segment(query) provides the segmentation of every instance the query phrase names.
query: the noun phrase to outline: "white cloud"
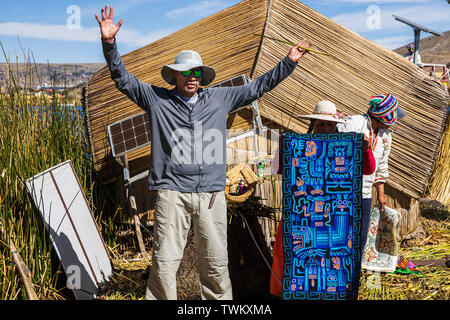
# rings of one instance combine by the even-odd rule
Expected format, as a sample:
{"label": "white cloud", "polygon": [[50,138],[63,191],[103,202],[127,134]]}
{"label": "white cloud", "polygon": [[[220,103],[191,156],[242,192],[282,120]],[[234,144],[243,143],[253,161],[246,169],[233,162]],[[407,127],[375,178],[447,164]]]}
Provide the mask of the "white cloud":
{"label": "white cloud", "polygon": [[376,39],[372,40],[376,43],[381,45],[386,48],[391,50],[396,49],[410,42],[412,37],[410,36],[395,36],[391,37],[388,37]]}
{"label": "white cloud", "polygon": [[66,25],[57,25],[34,23],[10,22],[5,23],[0,23],[0,35],[9,36],[17,36],[20,38],[33,38],[50,40],[75,41],[82,41],[89,42],[98,41],[99,37],[99,28],[83,28],[78,30],[76,29],[68,29]]}
{"label": "white cloud", "polygon": [[166,36],[176,31],[175,29],[162,29],[155,31],[147,33],[142,33],[136,30],[132,29],[121,29],[118,34],[117,39],[118,43],[125,43],[131,45],[143,46],[153,42]]}
{"label": "white cloud", "polygon": [[168,12],[164,15],[174,20],[184,16],[194,17],[196,18],[205,17],[222,10],[229,6],[228,4],[220,0],[216,0],[212,1],[203,1],[192,4],[186,7],[180,8]]}
{"label": "white cloud", "polygon": [[[432,27],[433,25],[444,24],[448,25],[450,13],[450,8],[447,4],[443,3],[445,6],[439,4],[427,5],[421,5],[400,7],[380,7],[380,23],[381,31],[387,31],[391,32],[395,30],[404,30],[405,25],[394,19],[393,14],[397,15],[423,25]],[[356,11],[358,12],[345,13],[332,17],[332,19],[341,24],[358,33],[362,33],[377,30],[370,30],[367,25],[367,22],[371,14],[366,11]]]}
{"label": "white cloud", "polygon": [[[98,27],[93,27],[77,29],[68,29],[66,25],[59,25],[32,23],[11,22],[4,23],[0,23],[0,35],[7,36],[12,36],[22,38],[30,38],[61,41],[90,42],[100,42],[100,31]],[[148,33],[143,33],[133,29],[128,29],[123,27],[119,32],[117,36],[119,42],[134,46],[142,46],[161,38],[175,31],[171,29],[163,29]]]}
{"label": "white cloud", "polygon": [[339,0],[340,2],[344,2],[358,4],[379,4],[388,3],[392,4],[395,3],[427,3],[431,0]]}

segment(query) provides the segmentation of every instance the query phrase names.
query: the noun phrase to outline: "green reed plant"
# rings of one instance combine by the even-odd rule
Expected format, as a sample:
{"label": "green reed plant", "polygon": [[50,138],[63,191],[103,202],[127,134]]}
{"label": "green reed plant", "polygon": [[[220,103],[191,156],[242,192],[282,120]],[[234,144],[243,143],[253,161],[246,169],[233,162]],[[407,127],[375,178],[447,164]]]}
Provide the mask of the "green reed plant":
{"label": "green reed plant", "polygon": [[[96,217],[102,216],[105,204],[111,202],[105,192],[97,182],[91,157],[84,124],[83,111],[70,98],[67,90],[60,92],[53,90],[52,95],[39,95],[34,92],[37,84],[41,85],[41,79],[31,55],[24,55],[24,63],[19,66],[18,57],[15,64],[11,63],[0,42],[7,64],[6,85],[0,90],[0,222],[4,227],[4,233],[0,241],[0,299],[28,299],[13,261],[8,242],[13,241],[32,275],[33,286],[40,299],[61,299],[65,298],[61,291],[60,277],[62,272],[61,264],[55,258],[49,235],[25,185],[25,180],[70,158],[88,200]],[[106,216],[106,223],[97,222],[108,246],[114,246],[114,222]],[[60,85],[53,70],[52,87],[56,88]]]}

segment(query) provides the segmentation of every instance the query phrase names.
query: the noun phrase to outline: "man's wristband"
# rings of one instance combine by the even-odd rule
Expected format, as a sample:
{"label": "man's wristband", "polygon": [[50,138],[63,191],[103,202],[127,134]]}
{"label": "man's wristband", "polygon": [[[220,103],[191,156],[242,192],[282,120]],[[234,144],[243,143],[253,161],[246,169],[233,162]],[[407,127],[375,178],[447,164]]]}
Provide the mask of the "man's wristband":
{"label": "man's wristband", "polygon": [[105,41],[102,37],[102,41],[107,43],[111,44],[115,42],[115,38],[106,40]]}

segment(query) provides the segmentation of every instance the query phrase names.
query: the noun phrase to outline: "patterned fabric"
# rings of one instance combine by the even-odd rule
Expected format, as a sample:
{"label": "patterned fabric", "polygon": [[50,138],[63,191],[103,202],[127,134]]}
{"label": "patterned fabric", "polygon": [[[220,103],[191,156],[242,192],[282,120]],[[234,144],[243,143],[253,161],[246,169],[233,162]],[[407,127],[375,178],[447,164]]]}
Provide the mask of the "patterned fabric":
{"label": "patterned fabric", "polygon": [[400,240],[399,234],[401,214],[397,211],[385,206],[385,210],[380,212],[378,206],[375,206],[372,210],[369,225],[369,230],[366,244],[364,248],[363,255],[362,268],[369,270],[380,272],[393,272],[396,268],[400,244],[399,240]]}
{"label": "patterned fabric", "polygon": [[397,116],[397,110],[398,102],[396,98],[390,94],[386,94],[382,95],[377,95],[370,98],[369,105],[369,113],[373,116],[378,119],[382,122],[387,125],[392,125],[396,122]]}
{"label": "patterned fabric", "polygon": [[362,200],[361,190],[362,182],[362,151],[363,135],[355,133],[317,134],[306,134],[284,133],[283,140],[283,242],[285,260],[282,292],[284,299],[332,299],[336,300],[356,299],[358,294],[361,257],[360,256],[360,240]]}
{"label": "patterned fabric", "polygon": [[407,274],[415,274],[419,276],[423,277],[423,275],[420,270],[416,268],[416,267],[411,261],[406,258],[402,256],[399,256],[397,262],[396,268],[395,271],[396,273]]}

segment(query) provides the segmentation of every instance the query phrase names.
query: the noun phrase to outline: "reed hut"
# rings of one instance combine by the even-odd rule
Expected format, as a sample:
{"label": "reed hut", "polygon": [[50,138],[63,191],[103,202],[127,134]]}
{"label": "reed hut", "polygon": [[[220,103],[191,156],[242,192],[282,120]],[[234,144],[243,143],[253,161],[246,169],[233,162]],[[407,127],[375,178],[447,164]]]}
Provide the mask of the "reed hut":
{"label": "reed hut", "polygon": [[[172,63],[179,50],[192,49],[200,53],[205,64],[213,66],[217,72],[215,84],[243,74],[253,80],[272,68],[288,53],[291,46],[254,35],[260,34],[293,42],[306,38],[314,44],[312,48],[329,53],[325,55],[310,53],[302,58],[294,73],[273,90],[257,101],[258,107],[263,124],[269,128],[299,132],[306,132],[309,122],[298,116],[310,113],[317,101],[325,99],[333,101],[345,115],[360,114],[367,111],[369,98],[376,93],[390,92],[399,99],[401,107],[407,112],[407,117],[401,120],[396,127],[390,159],[390,176],[387,182],[387,192],[393,207],[411,208],[415,199],[422,197],[432,173],[445,123],[445,114],[448,96],[447,90],[441,83],[395,53],[365,38],[317,12],[296,0],[245,0],[235,5],[123,56],[127,69],[143,81],[158,86],[167,86],[159,73],[163,64]],[[95,74],[89,82],[87,90],[87,120],[95,167],[104,182],[108,183],[120,180],[123,172],[112,156],[108,138],[107,125],[139,114],[143,111],[115,88],[106,67]],[[132,175],[148,170],[151,147],[147,146],[129,154],[129,162]],[[246,130],[254,126],[254,114],[250,108],[245,108],[229,116],[229,128]],[[280,188],[272,188],[272,203],[279,206]],[[259,150],[271,155],[276,146],[266,138],[267,145]],[[249,149],[253,143],[246,142]]]}

